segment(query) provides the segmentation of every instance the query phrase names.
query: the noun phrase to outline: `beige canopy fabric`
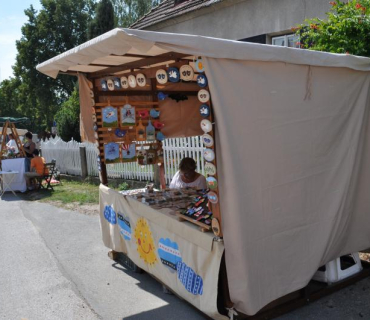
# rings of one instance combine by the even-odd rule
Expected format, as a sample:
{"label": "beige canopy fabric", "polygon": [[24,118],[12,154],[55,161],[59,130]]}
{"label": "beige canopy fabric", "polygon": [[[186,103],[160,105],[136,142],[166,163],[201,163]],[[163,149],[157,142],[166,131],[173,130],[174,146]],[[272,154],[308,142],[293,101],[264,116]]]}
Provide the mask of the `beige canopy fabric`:
{"label": "beige canopy fabric", "polygon": [[[16,130],[19,136],[21,136],[26,135],[24,134],[28,132],[28,130],[26,129],[20,129],[16,128]],[[11,133],[11,129],[9,127],[7,130],[7,134],[10,134]],[[0,132],[2,132],[3,128],[4,127],[0,127]]]}
{"label": "beige canopy fabric", "polygon": [[236,309],[251,316],[270,302],[306,285],[319,266],[343,254],[354,252],[370,247],[370,198],[368,194],[370,182],[370,145],[369,108],[370,60],[366,58],[255,44],[187,35],[149,32],[123,29],[116,29],[37,66],[38,70],[55,78],[60,71],[72,71],[90,63],[90,73],[101,69],[95,66],[97,61],[110,61],[109,56],[131,54],[159,55],[170,51],[203,57],[210,88],[215,118],[220,199],[225,246],[226,262],[230,293]]}

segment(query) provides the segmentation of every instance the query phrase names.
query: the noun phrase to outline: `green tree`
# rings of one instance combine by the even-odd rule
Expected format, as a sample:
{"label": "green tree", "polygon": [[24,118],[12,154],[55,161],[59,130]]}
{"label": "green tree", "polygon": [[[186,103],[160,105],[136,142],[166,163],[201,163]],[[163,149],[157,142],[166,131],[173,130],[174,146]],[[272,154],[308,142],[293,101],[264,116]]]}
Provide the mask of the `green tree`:
{"label": "green tree", "polygon": [[57,125],[57,131],[59,136],[65,141],[69,141],[73,139],[80,142],[79,119],[80,112],[79,95],[78,89],[76,86],[69,99],[63,103],[61,108],[55,116],[55,118]]}
{"label": "green tree", "polygon": [[370,0],[352,0],[344,2],[338,0],[330,2],[331,8],[327,15],[327,19],[324,20],[316,18],[307,20],[296,28],[292,28],[300,37],[301,47],[312,50],[323,51],[337,53],[345,53],[362,56],[370,57]]}
{"label": "green tree", "polygon": [[113,6],[110,0],[101,0],[98,4],[96,10],[96,15],[93,21],[89,25],[88,38],[91,39],[111,30],[115,27],[115,16]]}

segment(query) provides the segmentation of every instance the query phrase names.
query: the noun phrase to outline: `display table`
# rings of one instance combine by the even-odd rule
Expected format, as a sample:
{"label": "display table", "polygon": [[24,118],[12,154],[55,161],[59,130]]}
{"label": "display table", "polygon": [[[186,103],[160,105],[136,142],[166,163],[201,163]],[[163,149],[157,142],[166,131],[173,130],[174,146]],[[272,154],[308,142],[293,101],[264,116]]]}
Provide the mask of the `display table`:
{"label": "display table", "polygon": [[6,181],[10,188],[15,191],[25,192],[27,189],[26,180],[24,175],[25,171],[25,158],[18,158],[14,159],[10,159],[2,160],[2,171],[4,172],[15,171],[16,171],[20,174],[17,174],[11,182],[7,179],[10,179],[10,176],[4,176],[4,181]]}
{"label": "display table", "polygon": [[222,255],[224,251],[224,245],[222,241],[216,241],[212,232],[204,233],[196,226],[188,222],[180,222],[174,212],[168,209],[156,210],[132,198],[123,195],[103,185],[100,185],[100,217],[103,242],[109,248],[115,251],[124,253],[138,266],[162,282],[177,294],[213,319],[229,319],[219,314],[217,308],[218,280]]}

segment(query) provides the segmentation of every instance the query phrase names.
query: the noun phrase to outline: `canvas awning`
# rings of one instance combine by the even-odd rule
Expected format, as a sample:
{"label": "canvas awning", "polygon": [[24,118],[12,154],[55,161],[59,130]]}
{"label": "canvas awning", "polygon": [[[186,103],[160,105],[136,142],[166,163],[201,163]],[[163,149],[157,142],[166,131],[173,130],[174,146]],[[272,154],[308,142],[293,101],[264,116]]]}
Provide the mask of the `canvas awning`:
{"label": "canvas awning", "polygon": [[[28,130],[26,129],[20,129],[16,128],[16,130],[19,136],[21,136],[26,135],[24,134],[28,132]],[[7,134],[10,134],[11,133],[11,129],[9,128],[7,128]],[[0,132],[2,132],[3,128],[4,127],[0,127]]]}
{"label": "canvas awning", "polygon": [[217,147],[217,166],[227,271],[231,299],[235,304],[235,308],[249,315],[253,315],[270,302],[291,292],[305,287],[319,267],[337,257],[370,247],[370,198],[368,194],[370,182],[370,99],[370,58],[248,43],[197,36],[122,29],[115,29],[107,33],[66,52],[37,66],[40,72],[55,78],[61,72],[75,74],[80,71],[92,78],[108,76],[174,60],[202,56],[204,63],[214,109]]}

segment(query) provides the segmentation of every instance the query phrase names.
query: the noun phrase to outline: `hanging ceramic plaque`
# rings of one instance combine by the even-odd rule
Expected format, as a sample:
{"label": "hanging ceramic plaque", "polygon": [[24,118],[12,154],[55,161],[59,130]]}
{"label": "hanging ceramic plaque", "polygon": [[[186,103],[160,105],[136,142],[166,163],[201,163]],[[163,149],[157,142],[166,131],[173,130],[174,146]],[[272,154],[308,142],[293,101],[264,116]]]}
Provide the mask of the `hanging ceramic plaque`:
{"label": "hanging ceramic plaque", "polygon": [[105,144],[104,147],[104,153],[106,161],[106,163],[110,163],[119,162],[119,146],[117,143],[111,142],[112,143]]}
{"label": "hanging ceramic plaque", "polygon": [[136,160],[136,145],[134,144],[122,144],[122,161],[125,162],[135,162]]}
{"label": "hanging ceramic plaque", "polygon": [[204,71],[204,66],[203,62],[201,58],[200,57],[197,61],[196,59],[195,66],[196,71],[200,72],[201,73],[205,72]]}
{"label": "hanging ceramic plaque", "polygon": [[148,110],[141,110],[138,112],[139,116],[143,119],[146,119],[149,115],[149,114]]}
{"label": "hanging ceramic plaque", "polygon": [[178,69],[174,67],[170,67],[168,70],[168,79],[169,81],[174,83],[179,82],[180,78],[180,74]]}
{"label": "hanging ceramic plaque", "polygon": [[166,99],[166,98],[169,96],[163,93],[164,92],[159,92],[157,96],[158,96],[158,100],[162,101]]}
{"label": "hanging ceramic plaque", "polygon": [[121,109],[121,125],[124,126],[130,126],[135,125],[135,107],[132,106],[128,104],[125,104]]}
{"label": "hanging ceramic plaque", "polygon": [[98,133],[96,132],[94,132],[94,137],[97,141],[99,137],[98,138]]}
{"label": "hanging ceramic plaque", "polygon": [[94,131],[98,131],[98,127],[97,123],[94,123],[93,125],[93,129]]}
{"label": "hanging ceramic plaque", "polygon": [[203,74],[199,74],[197,77],[197,83],[200,87],[204,88],[207,87],[208,83],[207,77]]}
{"label": "hanging ceramic plaque", "polygon": [[156,162],[156,153],[157,153],[152,147],[151,145],[149,149],[147,152],[147,163],[148,165],[153,164],[157,163]]}
{"label": "hanging ceramic plaque", "polygon": [[216,190],[217,188],[217,180],[213,177],[209,177],[206,179],[208,188],[212,190]]}
{"label": "hanging ceramic plaque", "polygon": [[192,81],[194,76],[194,72],[193,68],[189,65],[184,65],[180,67],[180,76],[181,80],[188,81]]}
{"label": "hanging ceramic plaque", "polygon": [[102,90],[105,91],[109,90],[108,89],[107,82],[106,80],[101,80],[100,82]]}
{"label": "hanging ceramic plaque", "polygon": [[136,81],[138,86],[141,87],[145,87],[146,85],[146,78],[144,74],[140,73],[139,72],[136,76]]}
{"label": "hanging ceramic plaque", "polygon": [[94,106],[95,106],[95,100],[93,99],[91,99],[91,105]]}
{"label": "hanging ceramic plaque", "polygon": [[93,122],[96,122],[97,120],[97,118],[95,114],[92,114],[92,118]]}
{"label": "hanging ceramic plaque", "polygon": [[137,157],[137,161],[139,165],[146,165],[147,163],[147,155],[146,151],[142,145],[140,149],[138,152]]}
{"label": "hanging ceramic plaque", "polygon": [[208,134],[204,134],[202,137],[203,142],[204,146],[208,147],[212,147],[214,143],[214,140],[212,136]]}
{"label": "hanging ceramic plaque", "polygon": [[154,121],[153,125],[154,125],[155,128],[159,130],[163,128],[164,127],[164,123],[163,123],[159,121]]}
{"label": "hanging ceramic plaque", "polygon": [[129,87],[128,80],[126,76],[124,76],[120,78],[121,86],[122,88],[127,89]]}
{"label": "hanging ceramic plaque", "polygon": [[113,80],[115,89],[121,89],[121,85],[120,78],[116,77],[118,78],[114,78]]}
{"label": "hanging ceramic plaque", "polygon": [[91,89],[90,92],[90,97],[94,98],[92,97],[94,97],[94,93]]}
{"label": "hanging ceramic plaque", "polygon": [[212,124],[209,120],[205,119],[201,121],[201,129],[206,133],[210,132],[211,130],[212,132]]}
{"label": "hanging ceramic plaque", "polygon": [[146,140],[149,141],[154,141],[156,140],[155,133],[155,128],[152,124],[150,119],[148,122],[148,126],[146,128]]}
{"label": "hanging ceramic plaque", "polygon": [[214,204],[218,203],[218,197],[216,193],[212,191],[211,191],[207,194],[209,202],[213,203]]}
{"label": "hanging ceramic plaque", "polygon": [[204,89],[201,89],[198,93],[198,97],[199,101],[203,103],[207,103],[210,99],[210,95],[208,91]]}
{"label": "hanging ceramic plaque", "polygon": [[202,104],[204,105],[201,105],[199,110],[202,117],[206,118],[210,116],[210,107],[206,104]]}
{"label": "hanging ceramic plaque", "polygon": [[158,141],[163,141],[165,138],[164,134],[162,132],[158,132],[156,137]]}
{"label": "hanging ceramic plaque", "polygon": [[103,121],[103,127],[118,127],[118,120],[117,113],[117,109],[111,106],[109,106],[102,109]]}
{"label": "hanging ceramic plaque", "polygon": [[129,75],[128,77],[128,81],[129,87],[134,88],[137,86],[136,77],[133,75]]}
{"label": "hanging ceramic plaque", "polygon": [[114,133],[115,133],[115,136],[119,138],[122,138],[126,135],[127,131],[128,130],[122,130],[124,129],[117,128]]}
{"label": "hanging ceramic plaque", "polygon": [[216,171],[216,166],[213,164],[209,162],[208,162],[206,163],[205,163],[204,167],[204,171],[206,175],[210,175],[212,176],[216,175],[217,169]]}
{"label": "hanging ceramic plaque", "polygon": [[150,110],[150,118],[151,116],[154,120],[155,119],[159,118],[160,114],[160,111],[158,111],[153,108],[153,109]]}
{"label": "hanging ceramic plaque", "polygon": [[211,149],[205,149],[203,153],[204,158],[205,160],[210,162],[214,160],[215,159],[215,155],[213,150]]}
{"label": "hanging ceramic plaque", "polygon": [[157,70],[156,75],[157,82],[160,84],[166,84],[168,81],[168,76],[166,70],[162,69],[158,69],[160,70]]}
{"label": "hanging ceramic plaque", "polygon": [[108,79],[107,82],[107,84],[109,91],[114,91],[114,83],[112,79]]}
{"label": "hanging ceramic plaque", "polygon": [[143,126],[142,121],[143,120],[139,119],[139,122],[137,126],[136,127],[136,140],[139,141],[145,141],[146,139],[146,129],[144,125]]}

